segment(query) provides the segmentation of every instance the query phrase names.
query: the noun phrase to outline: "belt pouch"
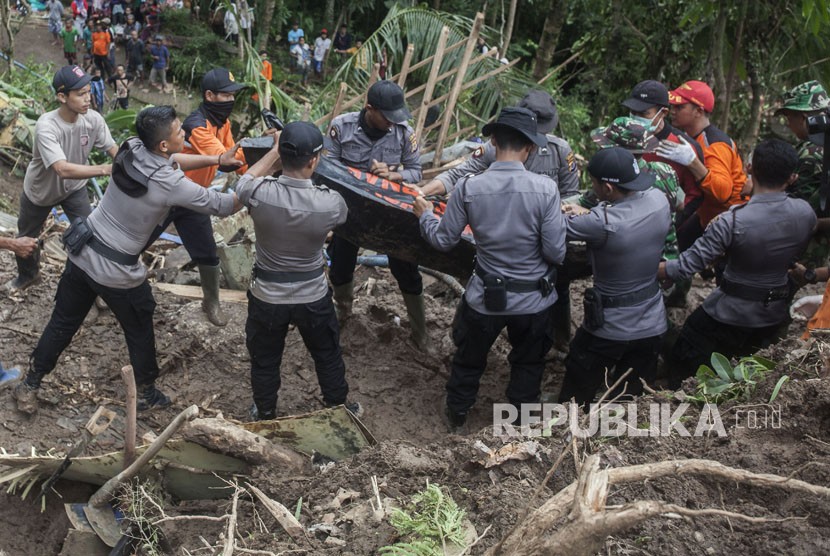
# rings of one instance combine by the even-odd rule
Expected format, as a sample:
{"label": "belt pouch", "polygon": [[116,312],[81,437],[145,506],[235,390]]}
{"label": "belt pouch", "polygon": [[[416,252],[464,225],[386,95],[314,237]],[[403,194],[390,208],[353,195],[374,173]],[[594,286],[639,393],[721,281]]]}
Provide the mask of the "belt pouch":
{"label": "belt pouch", "polygon": [[586,288],[583,299],[584,319],[584,326],[588,331],[600,329],[604,324],[604,319],[602,301],[602,295],[593,288]]}
{"label": "belt pouch", "polygon": [[483,278],[484,290],[484,303],[487,310],[495,312],[501,312],[506,309],[507,295],[507,284],[505,279],[499,275],[489,274]]}
{"label": "belt pouch", "polygon": [[83,218],[76,218],[68,229],[64,233],[62,237],[62,241],[67,252],[73,255],[77,255],[89,241],[93,237],[93,232],[91,228]]}

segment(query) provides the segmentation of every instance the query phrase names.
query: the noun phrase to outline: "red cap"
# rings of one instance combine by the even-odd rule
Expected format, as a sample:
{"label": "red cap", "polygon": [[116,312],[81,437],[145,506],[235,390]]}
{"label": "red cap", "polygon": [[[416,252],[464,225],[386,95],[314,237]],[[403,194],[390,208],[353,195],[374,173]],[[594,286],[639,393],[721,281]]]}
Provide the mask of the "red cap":
{"label": "red cap", "polygon": [[324,28],[321,30],[321,34],[328,34],[327,29]]}
{"label": "red cap", "polygon": [[714,111],[714,95],[710,87],[705,83],[701,81],[688,81],[669,93],[669,104],[676,105],[690,103],[694,104],[700,107],[709,114]]}

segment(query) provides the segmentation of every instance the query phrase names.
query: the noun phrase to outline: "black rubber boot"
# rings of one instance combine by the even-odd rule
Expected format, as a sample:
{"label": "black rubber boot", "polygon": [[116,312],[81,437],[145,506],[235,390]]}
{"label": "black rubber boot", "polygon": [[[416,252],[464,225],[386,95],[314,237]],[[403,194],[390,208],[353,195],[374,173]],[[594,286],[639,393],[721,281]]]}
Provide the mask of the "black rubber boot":
{"label": "black rubber boot", "polygon": [[456,434],[466,434],[467,430],[466,424],[467,416],[467,412],[460,413],[454,411],[447,406],[445,406],[445,417],[446,415],[450,434],[451,433]]}
{"label": "black rubber boot", "polygon": [[144,411],[157,408],[164,408],[169,406],[173,403],[170,398],[155,387],[154,383],[143,385],[138,387],[137,411]]}
{"label": "black rubber boot", "polygon": [[260,411],[257,407],[255,403],[253,403],[250,409],[250,416],[253,421],[261,421],[274,420],[276,417],[276,407],[272,410],[266,411]]}
{"label": "black rubber boot", "polygon": [[227,317],[222,313],[220,305],[219,294],[220,270],[219,266],[198,265],[200,276],[203,295],[202,307],[206,314],[209,321],[216,326],[221,327],[227,325],[228,321]]}
{"label": "black rubber boot", "polygon": [[39,271],[40,249],[36,249],[29,258],[23,258],[16,256],[16,260],[18,269],[18,276],[7,283],[6,288],[8,291],[23,290],[39,282],[41,278]]}

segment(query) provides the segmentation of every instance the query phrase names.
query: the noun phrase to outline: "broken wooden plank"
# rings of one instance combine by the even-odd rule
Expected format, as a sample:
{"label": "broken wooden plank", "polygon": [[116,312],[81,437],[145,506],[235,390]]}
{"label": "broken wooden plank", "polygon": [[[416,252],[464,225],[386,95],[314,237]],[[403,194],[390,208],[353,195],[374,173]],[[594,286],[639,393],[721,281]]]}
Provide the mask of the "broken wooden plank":
{"label": "broken wooden plank", "polygon": [[305,531],[303,527],[285,506],[269,497],[262,491],[248,482],[247,487],[259,500],[277,521],[280,525],[294,540],[299,541],[305,540]]}
{"label": "broken wooden plank", "polygon": [[[202,299],[203,296],[201,287],[167,283],[155,283],[155,286],[160,290],[182,297],[193,299]],[[239,303],[243,303],[247,304],[247,295],[246,291],[231,290],[225,289],[220,289],[220,300],[224,302]]]}

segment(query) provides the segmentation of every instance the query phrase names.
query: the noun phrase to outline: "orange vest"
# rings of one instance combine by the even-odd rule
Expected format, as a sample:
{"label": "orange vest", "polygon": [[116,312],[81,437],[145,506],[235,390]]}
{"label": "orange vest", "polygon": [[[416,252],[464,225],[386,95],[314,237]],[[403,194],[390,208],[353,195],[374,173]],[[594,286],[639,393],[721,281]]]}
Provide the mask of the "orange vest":
{"label": "orange vest", "polygon": [[[186,143],[182,153],[214,156],[217,157],[233,147],[235,143],[231,133],[231,125],[229,120],[222,126],[218,128],[211,123],[199,108],[187,117],[183,123]],[[205,187],[210,186],[219,166],[213,165],[207,167],[185,172],[189,179]],[[243,152],[240,148],[236,154],[236,159],[246,162]],[[243,165],[235,171],[240,174],[244,174],[247,169],[247,165]]]}
{"label": "orange vest", "polygon": [[703,229],[717,215],[727,210],[733,205],[743,204],[745,201],[739,196],[747,178],[743,170],[743,164],[734,142],[722,131],[711,124],[706,128],[695,138],[702,147],[704,156],[704,163],[709,171],[700,184],[703,194],[703,201],[697,212]]}

